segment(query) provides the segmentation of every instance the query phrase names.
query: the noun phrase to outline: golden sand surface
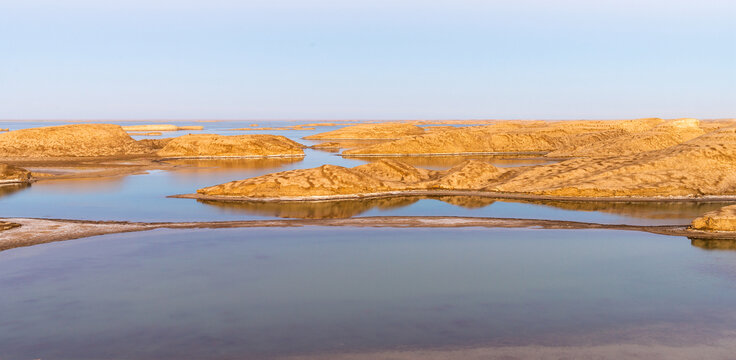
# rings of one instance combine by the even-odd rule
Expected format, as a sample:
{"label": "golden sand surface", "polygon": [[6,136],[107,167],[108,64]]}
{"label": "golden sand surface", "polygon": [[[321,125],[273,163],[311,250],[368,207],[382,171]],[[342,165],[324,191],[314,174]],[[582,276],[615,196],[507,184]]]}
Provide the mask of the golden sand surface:
{"label": "golden sand surface", "polygon": [[4,164],[0,164],[0,185],[6,184],[17,183],[27,183],[31,181],[32,177],[31,172],[23,168],[18,167],[13,165]]}
{"label": "golden sand surface", "polygon": [[705,131],[700,128],[700,122],[696,119],[677,119],[665,122],[650,129],[640,132],[628,132],[620,136],[594,141],[577,146],[579,144],[569,144],[546,155],[550,157],[589,157],[623,155],[628,155],[642,152],[665,149],[703,135]]}
{"label": "golden sand surface", "polygon": [[158,131],[156,132],[165,131],[172,131],[195,130],[202,130],[205,128],[202,126],[179,126],[171,124],[152,124],[148,125],[140,125],[122,126],[123,130],[130,132],[147,132]]}
{"label": "golden sand surface", "polygon": [[514,173],[517,169],[502,169],[481,161],[469,160],[444,171],[437,171],[414,167],[400,161],[383,159],[378,161],[350,168],[333,165],[325,165],[310,169],[299,169],[275,173],[200,189],[196,193],[211,196],[223,196],[259,198],[287,198],[345,196],[432,189],[477,189],[478,184],[502,178],[507,173]]}
{"label": "golden sand surface", "polygon": [[736,195],[736,127],[728,127],[713,131],[683,143],[665,149],[624,156],[573,159],[554,164],[532,167],[505,182],[487,186],[487,190],[492,191],[509,192],[570,197],[698,197],[706,196]]}
{"label": "golden sand surface", "polygon": [[164,134],[161,132],[128,132],[129,135],[134,136],[160,136]]}
{"label": "golden sand surface", "polygon": [[714,211],[706,213],[706,214],[693,220],[692,225],[692,229],[711,231],[736,231],[736,205],[730,205]]}
{"label": "golden sand surface", "polygon": [[424,190],[475,190],[484,192],[567,198],[698,198],[710,196],[736,196],[736,126],[715,130],[680,144],[663,149],[621,156],[578,158],[552,164],[512,168],[498,168],[486,162],[475,160],[466,161],[448,170],[436,171],[417,168],[400,161],[383,160],[349,169],[339,166],[327,165],[317,168],[287,171],[200,189],[198,195],[262,198],[299,198],[356,195],[364,196],[370,194]]}
{"label": "golden sand surface", "polygon": [[464,154],[523,153],[546,153],[567,147],[574,148],[591,143],[610,139],[625,135],[630,132],[647,130],[663,122],[660,118],[608,121],[500,121],[491,125],[465,127],[450,131],[429,132],[423,135],[412,136],[376,145],[344,151],[343,156],[386,156],[409,155]]}
{"label": "golden sand surface", "polygon": [[168,157],[255,157],[278,156],[304,156],[303,148],[304,146],[285,137],[272,135],[244,135],[228,136],[209,134],[199,134],[195,135],[187,135],[175,138],[169,141],[162,149],[157,152],[157,156]]}
{"label": "golden sand surface", "polygon": [[69,125],[23,129],[0,134],[0,154],[7,158],[19,157],[26,158],[74,157],[90,157],[109,156],[138,155],[148,153],[147,149],[129,136],[119,125],[103,124],[77,124]]}
{"label": "golden sand surface", "polygon": [[305,137],[303,139],[312,140],[348,140],[363,139],[367,140],[372,139],[397,139],[408,136],[424,134],[425,130],[419,126],[398,122],[386,122],[388,123],[368,124],[361,124],[349,126],[335,130]]}

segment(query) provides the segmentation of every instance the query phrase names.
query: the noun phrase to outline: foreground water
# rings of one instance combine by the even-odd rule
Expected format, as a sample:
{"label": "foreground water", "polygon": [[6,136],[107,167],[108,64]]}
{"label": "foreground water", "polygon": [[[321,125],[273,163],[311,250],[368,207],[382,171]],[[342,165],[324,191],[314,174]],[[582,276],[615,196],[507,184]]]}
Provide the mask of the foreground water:
{"label": "foreground water", "polygon": [[637,343],[685,346],[727,339],[736,329],[736,251],[708,251],[693,247],[687,239],[633,232],[502,229],[397,229],[308,227],[289,229],[234,229],[187,231],[160,230],[142,233],[110,235],[0,252],[0,359],[261,359],[288,355],[402,349],[548,344],[557,346]]}

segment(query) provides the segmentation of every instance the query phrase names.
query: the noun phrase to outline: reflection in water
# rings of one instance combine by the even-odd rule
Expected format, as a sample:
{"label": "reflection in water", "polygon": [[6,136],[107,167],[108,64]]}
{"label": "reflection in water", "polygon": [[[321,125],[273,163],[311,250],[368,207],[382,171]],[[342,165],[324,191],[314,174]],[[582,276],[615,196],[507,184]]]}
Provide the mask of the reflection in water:
{"label": "reflection in water", "polygon": [[436,170],[442,170],[450,168],[463,162],[469,160],[478,160],[487,162],[499,167],[515,167],[548,164],[558,162],[543,158],[536,158],[520,157],[516,158],[507,156],[471,155],[467,156],[402,156],[385,158],[379,157],[352,157],[350,158],[373,162],[385,159],[390,159],[404,162],[413,166],[418,167]]}
{"label": "reflection in water", "polygon": [[347,218],[358,215],[374,208],[385,210],[407,206],[419,201],[420,197],[398,197],[394,198],[385,198],[361,200],[350,200],[315,202],[231,202],[199,200],[199,202],[217,207],[227,211],[242,212],[264,216],[272,216],[286,218],[318,219]]}
{"label": "reflection in water", "polygon": [[368,211],[375,209],[389,212],[381,215],[407,215],[390,213],[390,210],[395,210],[429,200],[439,201],[466,209],[479,209],[487,207],[497,202],[539,205],[573,211],[600,212],[632,218],[674,220],[682,219],[688,222],[706,212],[721,208],[729,203],[664,202],[587,202],[532,200],[512,200],[478,196],[407,196],[390,198],[309,202],[257,202],[237,201],[231,202],[199,200],[198,202],[234,212],[241,212],[253,215],[311,219],[330,218],[345,218],[359,215]]}
{"label": "reflection in water", "polygon": [[576,211],[592,211],[601,212],[638,218],[655,219],[693,219],[707,212],[719,209],[724,206],[734,204],[730,202],[624,202],[584,201],[586,202],[566,201],[533,200],[535,201],[522,201],[534,204],[549,206],[562,209]]}
{"label": "reflection in water", "polygon": [[112,176],[110,177],[88,178],[82,178],[60,179],[38,182],[36,186],[39,189],[50,192],[67,194],[68,193],[87,193],[92,192],[99,193],[103,192],[108,193],[113,193],[122,189],[126,176]]}
{"label": "reflection in water", "polygon": [[258,159],[185,159],[167,160],[166,162],[173,165],[183,166],[182,171],[205,172],[217,171],[233,169],[264,169],[277,168],[294,163],[301,162],[304,158],[260,158]]}
{"label": "reflection in water", "polygon": [[689,238],[691,241],[691,245],[705,250],[736,250],[736,240],[726,239],[709,239]]}
{"label": "reflection in water", "polygon": [[31,186],[30,184],[23,183],[19,183],[17,184],[9,184],[0,186],[0,197],[2,197],[7,196],[20,191],[27,188]]}

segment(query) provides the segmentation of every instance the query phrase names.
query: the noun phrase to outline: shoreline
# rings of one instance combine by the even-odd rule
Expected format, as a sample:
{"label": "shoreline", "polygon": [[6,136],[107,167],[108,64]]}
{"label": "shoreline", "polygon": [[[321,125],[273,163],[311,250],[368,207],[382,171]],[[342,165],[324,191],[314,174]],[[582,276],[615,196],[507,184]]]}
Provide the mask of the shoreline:
{"label": "shoreline", "polygon": [[181,194],[166,196],[170,198],[176,198],[232,202],[324,202],[340,200],[358,200],[397,197],[432,196],[473,196],[499,199],[534,200],[546,200],[576,202],[694,202],[698,203],[717,202],[736,202],[736,195],[710,195],[699,197],[668,196],[658,197],[574,197],[497,192],[473,190],[412,190],[400,191],[358,194],[313,196],[268,198],[235,196],[191,194]]}
{"label": "shoreline", "polygon": [[559,220],[441,216],[378,216],[374,217],[359,217],[340,219],[292,219],[184,222],[149,222],[103,221],[63,219],[17,218],[0,218],[0,222],[21,225],[0,231],[0,251],[16,248],[101,235],[162,229],[211,229],[234,228],[321,226],[328,227],[411,228],[461,228],[465,227],[581,230],[590,229],[646,232],[659,235],[678,236],[706,240],[736,240],[736,232],[715,232],[694,230],[684,225],[661,225],[653,226],[591,223]]}

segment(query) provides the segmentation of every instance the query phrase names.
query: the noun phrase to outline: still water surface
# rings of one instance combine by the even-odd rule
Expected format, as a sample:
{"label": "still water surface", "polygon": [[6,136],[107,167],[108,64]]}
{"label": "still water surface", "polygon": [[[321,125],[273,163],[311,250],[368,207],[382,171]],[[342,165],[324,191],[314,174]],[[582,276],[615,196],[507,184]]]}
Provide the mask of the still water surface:
{"label": "still water surface", "polygon": [[118,234],[9,250],[0,254],[0,359],[259,359],[299,354],[470,346],[527,345],[584,345],[634,343],[685,345],[716,341],[736,330],[736,251],[708,251],[692,246],[686,238],[660,236],[645,233],[590,230],[470,229],[305,228],[196,230],[192,231],[158,230],[144,233]]}

